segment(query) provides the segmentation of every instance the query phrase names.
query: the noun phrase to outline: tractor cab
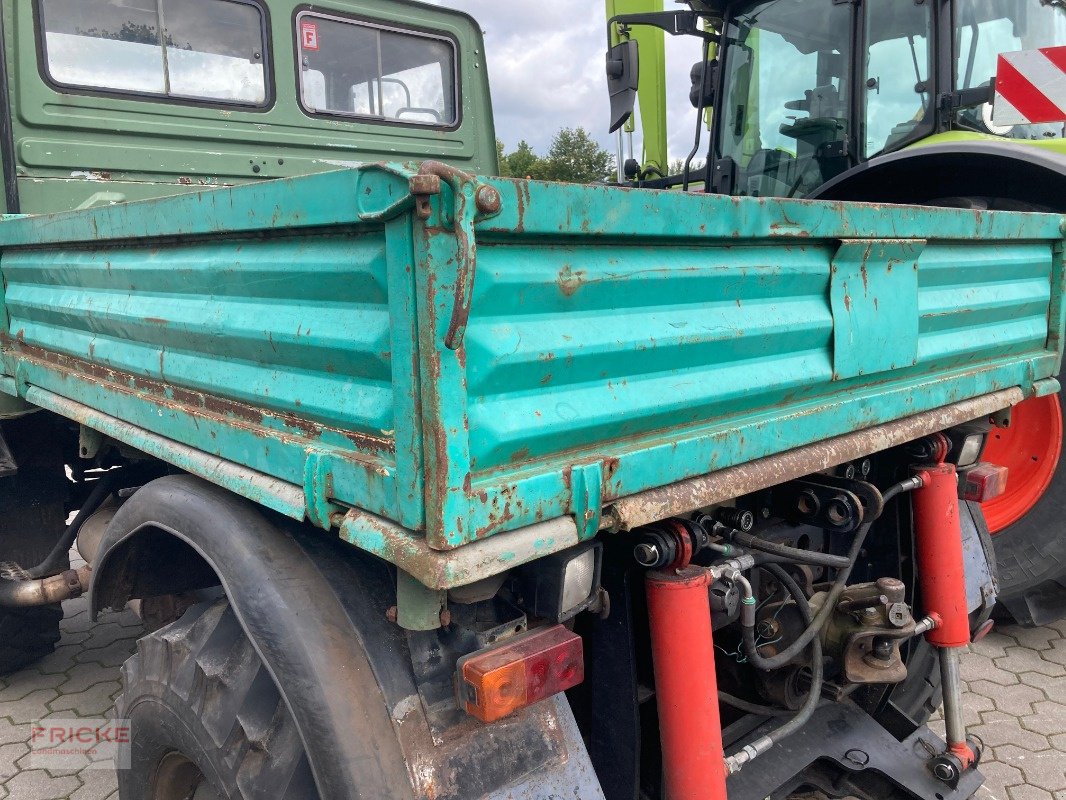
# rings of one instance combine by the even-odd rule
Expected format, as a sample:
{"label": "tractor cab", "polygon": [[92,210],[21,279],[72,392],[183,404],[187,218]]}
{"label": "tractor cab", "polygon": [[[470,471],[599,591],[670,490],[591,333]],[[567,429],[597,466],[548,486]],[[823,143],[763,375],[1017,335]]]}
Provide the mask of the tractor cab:
{"label": "tractor cab", "polygon": [[[1063,140],[1063,124],[997,125],[993,117],[994,78],[1000,53],[1066,45],[1066,5],[1056,0],[949,0],[849,3],[820,0],[758,0],[714,7],[714,3],[692,2],[693,11],[614,17],[612,24],[623,40],[642,24],[663,28],[670,33],[715,34],[706,62],[694,65],[692,100],[712,131],[708,145],[695,147],[682,175],[656,179],[664,185],[703,183],[707,191],[748,196],[806,197],[836,177],[875,158],[949,132],[1045,143]],[[703,160],[710,167],[692,166]]]}

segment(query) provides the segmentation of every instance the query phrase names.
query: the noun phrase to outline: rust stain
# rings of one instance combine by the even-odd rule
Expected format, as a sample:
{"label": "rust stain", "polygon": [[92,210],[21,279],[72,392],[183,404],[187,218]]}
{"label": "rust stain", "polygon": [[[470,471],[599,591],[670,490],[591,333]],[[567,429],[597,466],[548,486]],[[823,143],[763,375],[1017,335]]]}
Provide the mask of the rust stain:
{"label": "rust stain", "polygon": [[563,267],[558,276],[557,283],[562,294],[568,297],[573,296],[581,287],[585,281],[585,272],[581,270],[577,271],[573,271],[570,265],[568,264]]}
{"label": "rust stain", "polygon": [[[206,393],[188,389],[158,380],[137,376],[92,362],[59,354],[49,350],[25,343],[20,337],[21,331],[14,339],[9,335],[0,335],[0,342],[28,360],[48,364],[57,369],[87,377],[102,382],[122,391],[135,391],[145,394],[154,402],[185,414],[210,417],[248,430],[262,438],[275,438],[296,443],[308,439],[318,440],[327,432],[343,437],[362,450],[373,454],[394,452],[394,443],[388,439],[322,425],[290,413],[270,411]],[[279,429],[270,427],[269,421],[279,422],[285,428]],[[160,370],[165,353],[160,350]]]}

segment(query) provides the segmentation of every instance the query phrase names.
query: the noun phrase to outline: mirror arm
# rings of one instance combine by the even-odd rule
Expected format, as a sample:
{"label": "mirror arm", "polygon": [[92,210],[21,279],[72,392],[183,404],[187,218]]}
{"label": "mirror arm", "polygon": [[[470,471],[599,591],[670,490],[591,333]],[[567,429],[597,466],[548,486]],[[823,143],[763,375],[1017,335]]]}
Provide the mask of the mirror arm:
{"label": "mirror arm", "polygon": [[655,12],[617,15],[608,21],[608,37],[609,41],[615,24],[623,28],[634,25],[645,25],[658,28],[673,36],[692,35],[711,41],[717,39],[714,34],[701,30],[698,24],[700,14],[690,11],[681,11],[677,12]]}

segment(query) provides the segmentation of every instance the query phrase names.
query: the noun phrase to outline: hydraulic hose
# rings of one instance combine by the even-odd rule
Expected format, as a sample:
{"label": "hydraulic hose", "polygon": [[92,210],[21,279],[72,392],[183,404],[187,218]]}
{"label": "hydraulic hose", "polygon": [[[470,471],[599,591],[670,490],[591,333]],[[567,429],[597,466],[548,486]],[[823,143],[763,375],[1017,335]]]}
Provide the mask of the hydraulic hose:
{"label": "hydraulic hose", "polygon": [[[744,764],[765,752],[785,738],[801,729],[811,718],[819,703],[824,679],[824,668],[821,638],[816,636],[809,643],[811,651],[810,667],[811,671],[811,681],[808,694],[803,704],[794,717],[726,759],[727,767],[731,773],[738,771]],[[812,628],[814,619],[807,599],[798,585],[784,569],[775,564],[766,564],[761,567],[770,572],[785,588],[795,601],[805,624]],[[745,627],[744,633],[746,638],[750,629]]]}
{"label": "hydraulic hose", "polygon": [[[756,668],[765,671],[781,668],[795,659],[820,632],[832,613],[840,596],[844,591],[866,537],[872,526],[874,519],[862,524],[857,531],[847,555],[847,565],[840,569],[830,589],[827,597],[813,620],[794,642],[775,656],[765,657],[759,654],[754,644],[754,622],[745,625],[742,617],[743,642],[745,653],[748,659]],[[918,488],[923,485],[920,477],[915,476],[896,483],[882,494],[885,504],[900,493]]]}
{"label": "hydraulic hose", "polygon": [[116,469],[105,473],[97,480],[93,489],[48,556],[36,566],[24,570],[28,577],[34,579],[52,576],[67,569],[66,557],[86,519],[95,512],[111,493],[122,470]]}
{"label": "hydraulic hose", "polygon": [[843,569],[849,565],[847,556],[843,556],[801,549],[765,540],[740,531],[732,531],[730,535],[733,541],[740,545],[799,563]]}

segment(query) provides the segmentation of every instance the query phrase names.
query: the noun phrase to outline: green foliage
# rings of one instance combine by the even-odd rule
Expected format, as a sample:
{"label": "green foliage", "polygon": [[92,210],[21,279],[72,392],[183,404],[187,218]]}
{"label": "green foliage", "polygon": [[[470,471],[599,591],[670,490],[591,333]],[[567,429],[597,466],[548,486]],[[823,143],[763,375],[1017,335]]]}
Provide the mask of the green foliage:
{"label": "green foliage", "polygon": [[588,132],[581,128],[563,128],[556,133],[546,156],[539,156],[525,140],[520,141],[513,152],[505,154],[503,142],[496,142],[500,164],[500,174],[504,176],[577,183],[597,183],[614,176],[614,157],[597,143]]}
{"label": "green foliage", "polygon": [[502,140],[496,139],[496,147],[498,167],[498,174],[502,177],[512,177],[508,156],[505,153],[505,145]]}

